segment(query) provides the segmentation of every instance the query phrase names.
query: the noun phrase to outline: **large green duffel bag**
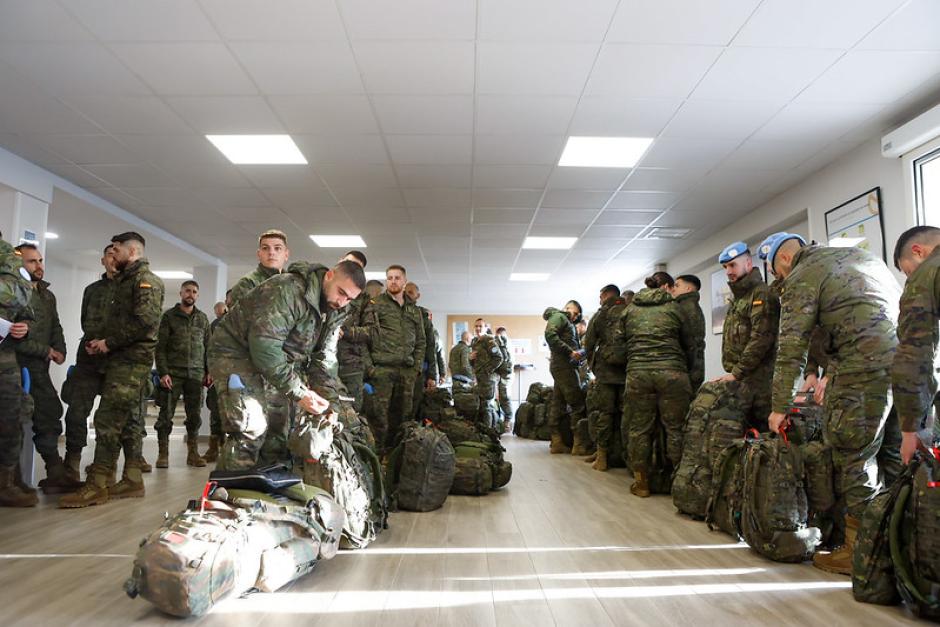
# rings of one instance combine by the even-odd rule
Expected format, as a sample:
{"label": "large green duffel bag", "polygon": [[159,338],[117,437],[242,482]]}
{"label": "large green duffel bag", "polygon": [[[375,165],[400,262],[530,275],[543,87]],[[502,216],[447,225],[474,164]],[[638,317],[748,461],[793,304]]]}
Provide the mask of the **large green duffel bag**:
{"label": "large green duffel bag", "polygon": [[388,458],[388,482],[393,500],[399,508],[410,511],[424,512],[440,508],[445,501],[453,482],[455,471],[455,456],[454,449],[445,434],[432,427],[410,421],[402,424],[399,444],[393,449]]}
{"label": "large green duffel bag", "polygon": [[477,420],[479,412],[480,403],[479,398],[473,391],[455,391],[454,396],[454,408],[459,416],[468,420]]}
{"label": "large green duffel bag", "polygon": [[513,433],[518,436],[523,438],[527,438],[531,437],[532,424],[534,417],[534,412],[535,406],[528,402],[523,402],[517,407],[514,418]]}
{"label": "large green duffel bag", "polygon": [[491,467],[487,460],[481,458],[460,457],[456,458],[454,480],[450,490],[451,494],[459,495],[480,496],[487,494],[492,489],[493,479]]}
{"label": "large green duffel bag", "polygon": [[455,453],[458,459],[462,458],[481,459],[487,462],[491,466],[492,484],[491,488],[495,490],[503,487],[510,481],[512,474],[512,464],[504,459],[505,449],[497,442],[466,441],[455,445]]}

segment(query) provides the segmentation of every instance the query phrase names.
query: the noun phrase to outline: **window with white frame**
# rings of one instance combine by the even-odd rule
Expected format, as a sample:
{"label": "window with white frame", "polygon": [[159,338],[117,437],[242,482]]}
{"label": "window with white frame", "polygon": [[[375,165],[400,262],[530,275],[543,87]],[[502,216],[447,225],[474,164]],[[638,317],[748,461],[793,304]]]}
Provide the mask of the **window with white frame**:
{"label": "window with white frame", "polygon": [[940,226],[940,147],[918,158],[913,161],[914,187],[915,200],[918,217],[918,221],[922,224]]}

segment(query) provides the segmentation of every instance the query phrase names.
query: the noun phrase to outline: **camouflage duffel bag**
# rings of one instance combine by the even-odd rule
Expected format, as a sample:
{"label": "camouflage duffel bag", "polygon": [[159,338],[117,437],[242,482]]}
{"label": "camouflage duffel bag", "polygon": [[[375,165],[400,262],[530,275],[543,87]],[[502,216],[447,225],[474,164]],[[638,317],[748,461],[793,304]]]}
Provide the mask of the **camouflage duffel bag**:
{"label": "camouflage duffel bag", "polygon": [[450,389],[445,387],[437,387],[432,390],[425,392],[422,407],[422,418],[437,422],[442,418],[444,409],[452,407],[454,404],[453,395]]}
{"label": "camouflage duffel bag", "polygon": [[530,437],[530,431],[532,427],[534,405],[528,402],[523,402],[517,407],[514,418],[513,433],[520,437],[526,438]]}
{"label": "camouflage duffel bag", "polygon": [[456,447],[459,443],[467,441],[486,441],[490,438],[485,433],[485,428],[477,423],[458,417],[435,425],[447,438],[451,445]]}
{"label": "camouflage duffel bag", "polygon": [[815,402],[812,395],[812,390],[803,394],[798,394],[789,408],[787,414],[791,427],[792,438],[796,443],[801,444],[823,440],[823,430],[824,408]]}
{"label": "camouflage duffel bag", "polygon": [[530,385],[527,393],[526,402],[534,405],[542,402],[545,385],[536,381]]}
{"label": "camouflage duffel bag", "polygon": [[492,489],[493,480],[491,467],[487,461],[480,458],[458,457],[455,463],[455,471],[454,480],[450,490],[450,494],[459,495],[479,496],[487,494]]}
{"label": "camouflage duffel bag", "polygon": [[476,420],[479,412],[479,398],[473,391],[460,391],[454,393],[454,406],[458,415],[469,420]]}
{"label": "camouflage duffel bag", "polygon": [[455,453],[458,459],[463,458],[481,459],[487,462],[491,467],[492,483],[491,488],[495,490],[503,487],[510,481],[512,474],[512,464],[504,459],[505,449],[496,441],[485,442],[469,441],[455,445]]}
{"label": "camouflage duffel bag", "polygon": [[446,435],[434,428],[411,421],[402,424],[399,443],[388,456],[388,483],[392,500],[400,509],[422,512],[438,509],[443,505],[453,482],[455,470],[455,452]]}
{"label": "camouflage duffel bag", "polygon": [[553,386],[543,386],[541,389],[541,402],[546,405],[551,405],[553,398],[554,394],[554,390]]}
{"label": "camouflage duffel bag", "polygon": [[743,494],[743,474],[745,447],[745,440],[741,438],[733,442],[721,453],[717,465],[717,472],[713,472],[712,490],[706,510],[705,520],[711,530],[719,529],[730,535],[737,541],[741,538],[740,523]]}

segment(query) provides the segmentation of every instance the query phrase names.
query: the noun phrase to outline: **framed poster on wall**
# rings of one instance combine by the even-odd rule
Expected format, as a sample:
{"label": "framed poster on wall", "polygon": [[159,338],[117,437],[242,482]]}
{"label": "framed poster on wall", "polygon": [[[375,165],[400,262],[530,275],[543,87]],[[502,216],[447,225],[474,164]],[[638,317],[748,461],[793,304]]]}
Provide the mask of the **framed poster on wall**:
{"label": "framed poster on wall", "polygon": [[876,187],[826,212],[825,219],[828,245],[835,247],[848,247],[855,246],[870,251],[887,263],[884,236],[884,227],[881,214],[881,200],[880,187]]}

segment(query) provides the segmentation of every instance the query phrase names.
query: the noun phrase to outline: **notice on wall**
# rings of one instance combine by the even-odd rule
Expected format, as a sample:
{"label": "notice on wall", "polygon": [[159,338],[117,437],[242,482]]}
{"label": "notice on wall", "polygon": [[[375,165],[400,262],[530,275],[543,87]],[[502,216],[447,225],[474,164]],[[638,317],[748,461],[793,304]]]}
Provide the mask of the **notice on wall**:
{"label": "notice on wall", "polygon": [[880,187],[876,187],[826,212],[825,217],[828,245],[835,247],[857,247],[867,250],[886,261],[884,237],[884,229],[881,217],[881,202]]}
{"label": "notice on wall", "polygon": [[524,338],[522,339],[510,339],[509,346],[510,344],[511,354],[515,356],[527,354],[532,354],[532,344],[531,339]]}

